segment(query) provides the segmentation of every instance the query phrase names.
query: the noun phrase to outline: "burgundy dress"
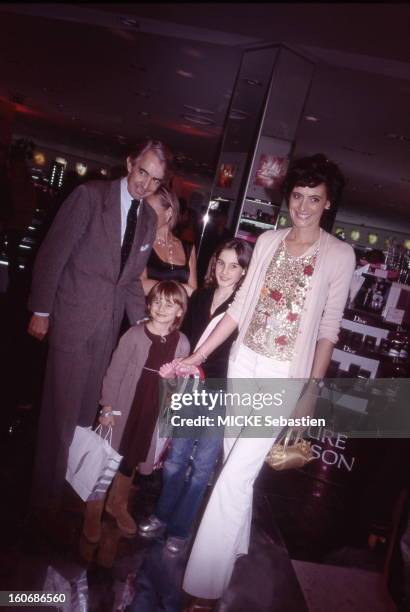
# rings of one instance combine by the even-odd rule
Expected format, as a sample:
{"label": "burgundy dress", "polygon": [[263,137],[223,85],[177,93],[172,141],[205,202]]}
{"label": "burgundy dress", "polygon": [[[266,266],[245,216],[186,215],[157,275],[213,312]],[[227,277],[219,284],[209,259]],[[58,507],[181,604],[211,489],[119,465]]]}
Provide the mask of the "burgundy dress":
{"label": "burgundy dress", "polygon": [[175,330],[165,337],[151,333],[145,324],[144,331],[152,342],[145,365],[138,381],[133,401],[120,445],[119,452],[123,457],[123,462],[130,468],[134,468],[137,464],[146,460],[152,437],[159,414],[159,375],[158,371],[161,366],[173,360],[181,333]]}

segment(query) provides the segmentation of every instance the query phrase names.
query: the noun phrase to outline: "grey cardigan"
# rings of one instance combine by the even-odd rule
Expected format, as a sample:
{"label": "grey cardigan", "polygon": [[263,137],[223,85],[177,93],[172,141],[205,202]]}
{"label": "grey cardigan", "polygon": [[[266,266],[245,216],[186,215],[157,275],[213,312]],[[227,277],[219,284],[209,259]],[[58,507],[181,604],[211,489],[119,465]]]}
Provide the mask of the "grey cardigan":
{"label": "grey cardigan", "polygon": [[[121,338],[119,344],[112,357],[110,364],[103,381],[100,403],[103,406],[110,406],[115,410],[121,411],[121,416],[116,416],[113,429],[112,446],[118,450],[134,397],[137,384],[143,367],[147,359],[151,343],[144,331],[144,322],[141,321],[127,331]],[[157,427],[153,435],[146,462],[138,466],[143,473],[151,473],[154,463],[157,435]],[[189,354],[190,346],[186,336],[181,332],[174,357],[185,357]]]}

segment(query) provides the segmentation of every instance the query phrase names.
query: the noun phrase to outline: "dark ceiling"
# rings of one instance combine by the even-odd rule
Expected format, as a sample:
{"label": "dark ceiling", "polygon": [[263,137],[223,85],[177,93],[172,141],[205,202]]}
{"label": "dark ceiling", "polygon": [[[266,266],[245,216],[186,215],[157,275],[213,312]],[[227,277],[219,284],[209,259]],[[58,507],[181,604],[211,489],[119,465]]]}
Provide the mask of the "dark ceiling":
{"label": "dark ceiling", "polygon": [[[149,135],[166,140],[180,156],[187,172],[208,184],[214,171],[231,94],[243,49],[263,42],[284,43],[315,61],[317,66],[305,115],[317,117],[315,122],[302,119],[297,137],[296,153],[323,151],[340,163],[350,181],[345,200],[347,208],[382,219],[386,213],[400,225],[409,224],[410,170],[410,6],[403,4],[209,4],[3,4],[0,8],[0,99],[15,101],[17,114],[16,130],[39,140],[120,159],[133,141]],[[210,125],[192,123],[192,116],[209,117]],[[196,113],[196,107],[208,111],[205,115]]]}

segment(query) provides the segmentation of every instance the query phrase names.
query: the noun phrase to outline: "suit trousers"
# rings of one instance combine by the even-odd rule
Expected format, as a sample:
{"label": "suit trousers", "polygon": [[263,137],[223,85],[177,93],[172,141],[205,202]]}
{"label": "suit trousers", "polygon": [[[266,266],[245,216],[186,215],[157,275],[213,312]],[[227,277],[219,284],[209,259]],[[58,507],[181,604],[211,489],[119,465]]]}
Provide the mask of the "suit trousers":
{"label": "suit trousers", "polygon": [[50,346],[48,356],[39,423],[31,493],[31,505],[37,507],[56,506],[60,505],[67,467],[69,448],[77,425],[87,427],[93,425],[98,411],[101,394],[102,381],[108,366],[113,349],[113,329],[105,325],[77,350],[68,352]]}
{"label": "suit trousers", "polygon": [[[230,581],[236,558],[248,552],[252,513],[253,485],[279,430],[271,437],[248,437],[253,434],[245,428],[238,437],[224,437],[224,464],[208,503],[196,536],[186,570],[183,586],[185,591],[197,597],[213,599],[220,598]],[[242,344],[234,362],[229,360],[228,377],[228,385],[252,393],[269,392],[273,389],[269,379],[276,378],[288,378],[290,362],[277,361],[258,354]],[[293,380],[286,385],[286,398],[277,413],[285,417],[290,417],[303,386],[303,381]],[[240,383],[234,379],[243,379]]]}

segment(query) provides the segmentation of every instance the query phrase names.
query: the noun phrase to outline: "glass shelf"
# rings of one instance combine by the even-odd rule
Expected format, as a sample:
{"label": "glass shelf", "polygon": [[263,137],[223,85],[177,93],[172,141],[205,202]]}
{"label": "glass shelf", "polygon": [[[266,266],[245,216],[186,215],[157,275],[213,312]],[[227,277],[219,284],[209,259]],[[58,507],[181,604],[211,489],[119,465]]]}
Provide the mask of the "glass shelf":
{"label": "glass shelf", "polygon": [[246,217],[242,217],[240,221],[240,225],[244,224],[242,223],[247,223],[263,229],[275,229],[275,225],[270,223],[265,222],[247,218]]}

